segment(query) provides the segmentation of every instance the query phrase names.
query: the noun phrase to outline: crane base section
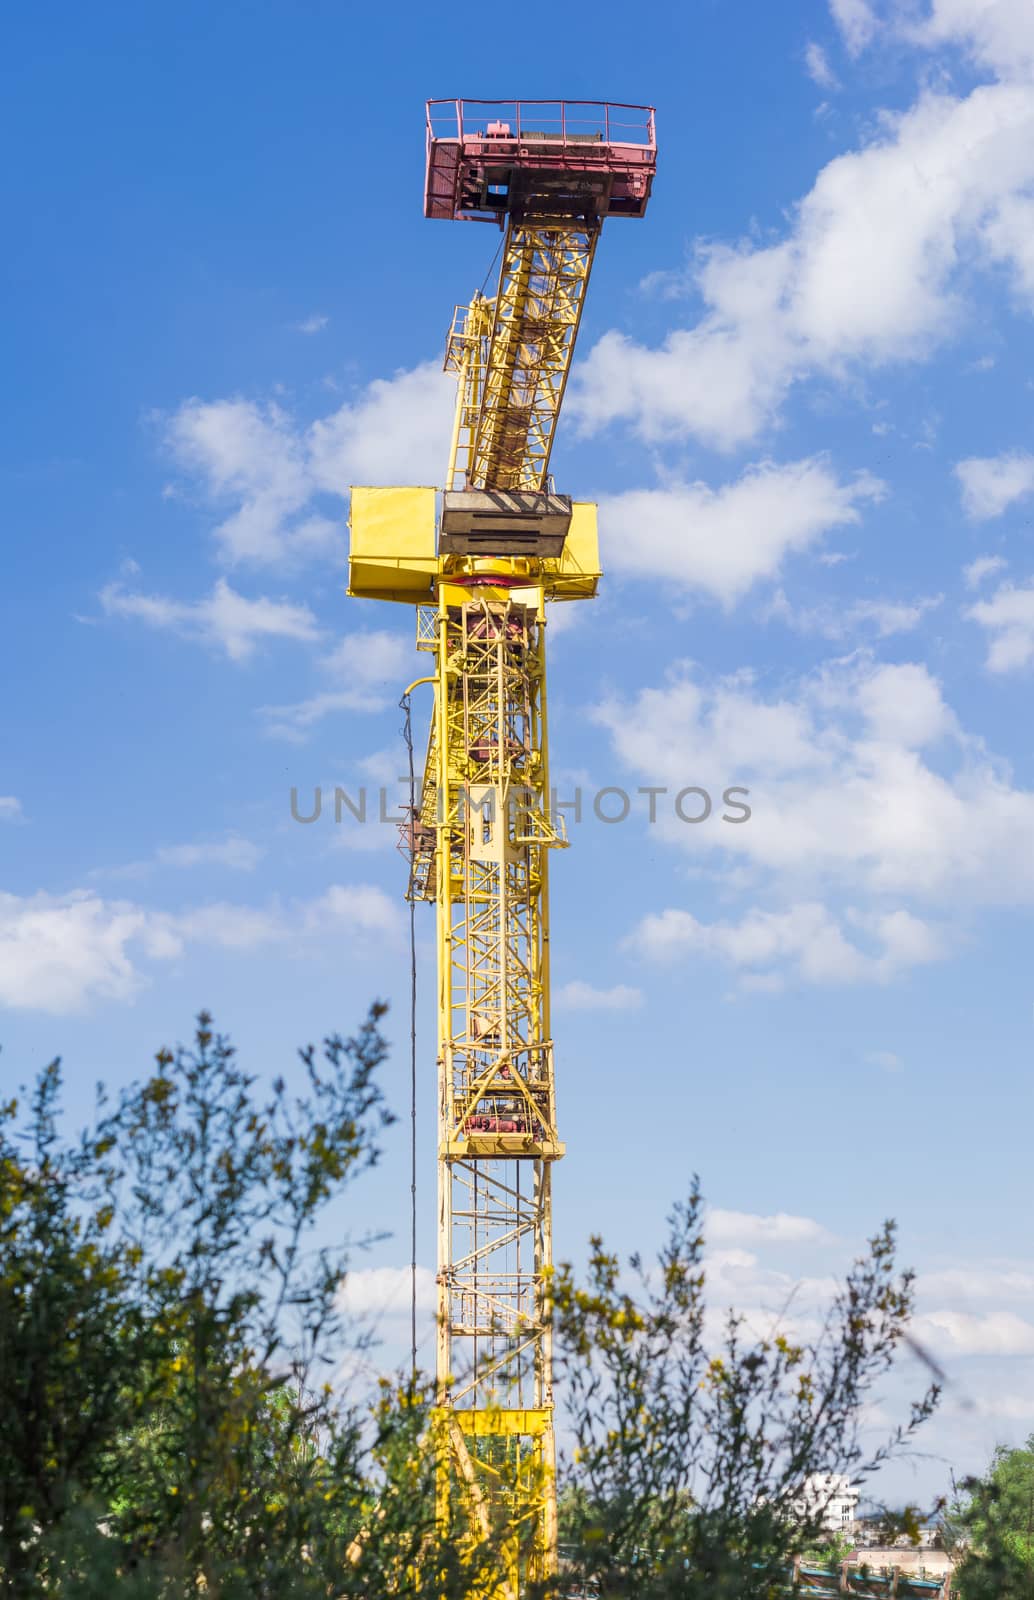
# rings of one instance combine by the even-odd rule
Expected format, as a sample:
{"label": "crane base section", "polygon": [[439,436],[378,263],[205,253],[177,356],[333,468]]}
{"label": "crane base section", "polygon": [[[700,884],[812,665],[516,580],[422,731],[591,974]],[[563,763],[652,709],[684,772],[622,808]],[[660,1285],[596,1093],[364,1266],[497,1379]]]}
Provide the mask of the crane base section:
{"label": "crane base section", "polygon": [[449,1526],[450,1501],[462,1506],[471,1541],[498,1541],[500,1512],[504,1513],[507,1531],[498,1554],[497,1580],[486,1590],[477,1590],[487,1600],[518,1600],[528,1592],[541,1593],[556,1571],[557,1543],[553,1406],[511,1407],[494,1404],[477,1408],[444,1405],[437,1408],[432,1419],[441,1436],[441,1465],[438,1482],[438,1512],[443,1526]]}

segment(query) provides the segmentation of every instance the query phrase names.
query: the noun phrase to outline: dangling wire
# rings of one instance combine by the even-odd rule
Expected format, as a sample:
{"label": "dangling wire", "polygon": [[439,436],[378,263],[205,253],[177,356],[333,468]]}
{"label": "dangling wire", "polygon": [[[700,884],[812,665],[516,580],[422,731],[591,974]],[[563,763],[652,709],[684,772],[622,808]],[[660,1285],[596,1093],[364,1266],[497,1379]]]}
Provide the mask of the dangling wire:
{"label": "dangling wire", "polygon": [[499,243],[487,270],[478,294],[483,295],[491,274],[499,258],[503,245],[505,239],[501,235]]}
{"label": "dangling wire", "polygon": [[410,867],[409,901],[410,963],[411,1131],[411,1368],[414,1386],[417,1378],[417,1047],[417,976],[415,922],[415,895],[413,891],[413,862],[415,853],[416,813],[415,775],[410,696],[407,692],[399,703],[405,718],[402,730],[408,754]]}

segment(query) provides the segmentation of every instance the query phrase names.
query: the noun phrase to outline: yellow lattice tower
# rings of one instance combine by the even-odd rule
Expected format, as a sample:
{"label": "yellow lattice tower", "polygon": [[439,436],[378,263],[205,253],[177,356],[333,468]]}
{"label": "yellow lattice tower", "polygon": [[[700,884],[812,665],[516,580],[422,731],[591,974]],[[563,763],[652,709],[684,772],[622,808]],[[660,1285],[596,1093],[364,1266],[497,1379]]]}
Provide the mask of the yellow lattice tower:
{"label": "yellow lattice tower", "polygon": [[550,1334],[544,1283],[552,1258],[552,1164],[565,1153],[558,1131],[550,1013],[548,852],[566,843],[551,814],[546,707],[546,602],[592,597],[600,579],[595,508],[554,493],[547,469],[601,224],[606,216],[644,214],[656,157],[652,110],[599,104],[430,102],[426,210],[429,217],[496,218],[505,228],[497,293],[458,310],[448,339],[445,367],[457,375],[457,401],[444,494],[429,488],[352,488],[349,593],[417,605],[417,647],[432,654],[434,701],[421,796],[406,830],[411,862],[409,896],[436,906],[438,1033],[438,1328],[436,1365],[442,1450],[440,1493],[464,1507],[473,1539],[501,1531],[506,1549],[498,1600],[517,1600],[526,1583],[548,1577],[556,1566],[555,1456]]}

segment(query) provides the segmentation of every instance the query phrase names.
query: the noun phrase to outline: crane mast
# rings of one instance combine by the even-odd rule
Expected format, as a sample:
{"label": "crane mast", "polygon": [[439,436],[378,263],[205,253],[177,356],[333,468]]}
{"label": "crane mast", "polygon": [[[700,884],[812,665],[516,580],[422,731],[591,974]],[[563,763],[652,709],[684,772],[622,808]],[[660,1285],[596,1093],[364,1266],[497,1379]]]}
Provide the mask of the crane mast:
{"label": "crane mast", "polygon": [[592,597],[600,577],[594,507],[554,493],[548,464],[603,219],[644,213],[656,164],[653,109],[600,103],[432,101],[428,103],[426,216],[497,221],[504,231],[497,291],[455,311],[444,364],[458,378],[453,433],[440,508],[434,488],[352,488],[349,593],[417,605],[417,647],[432,654],[434,700],[421,793],[405,828],[411,898],[435,903],[437,936],[438,1240],[437,1392],[442,1435],[440,1494],[463,1505],[472,1539],[503,1530],[505,1558],[496,1593],[507,1600],[556,1571],[556,1513],[552,1367],[546,1284],[552,1260],[552,1166],[565,1152],[559,1136],[550,1017],[548,868],[550,851],[567,844],[550,805],[546,687],[546,602]]}

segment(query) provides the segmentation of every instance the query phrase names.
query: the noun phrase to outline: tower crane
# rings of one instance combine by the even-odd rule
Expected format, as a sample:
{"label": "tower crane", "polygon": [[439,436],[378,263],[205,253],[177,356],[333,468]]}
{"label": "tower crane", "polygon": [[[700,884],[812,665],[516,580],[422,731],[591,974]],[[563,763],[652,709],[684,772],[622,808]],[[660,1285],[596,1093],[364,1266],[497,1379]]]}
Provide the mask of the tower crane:
{"label": "tower crane", "polygon": [[552,1166],[565,1152],[559,1133],[550,1014],[548,865],[551,851],[567,843],[550,801],[546,689],[547,603],[594,596],[600,575],[595,507],[556,492],[548,469],[597,242],[606,217],[644,215],[656,166],[655,113],[648,107],[604,103],[437,101],[427,103],[426,217],[496,222],[503,233],[497,290],[457,309],[448,335],[444,367],[457,377],[457,397],[444,488],[354,486],[351,500],[349,594],[415,605],[417,648],[430,653],[434,701],[421,792],[404,829],[410,865],[408,897],[436,907],[438,1232],[436,1383],[443,1438],[440,1494],[458,1496],[474,1536],[507,1529],[498,1600],[517,1600],[526,1584],[549,1577],[556,1569],[555,1440],[547,1280],[552,1261]]}

